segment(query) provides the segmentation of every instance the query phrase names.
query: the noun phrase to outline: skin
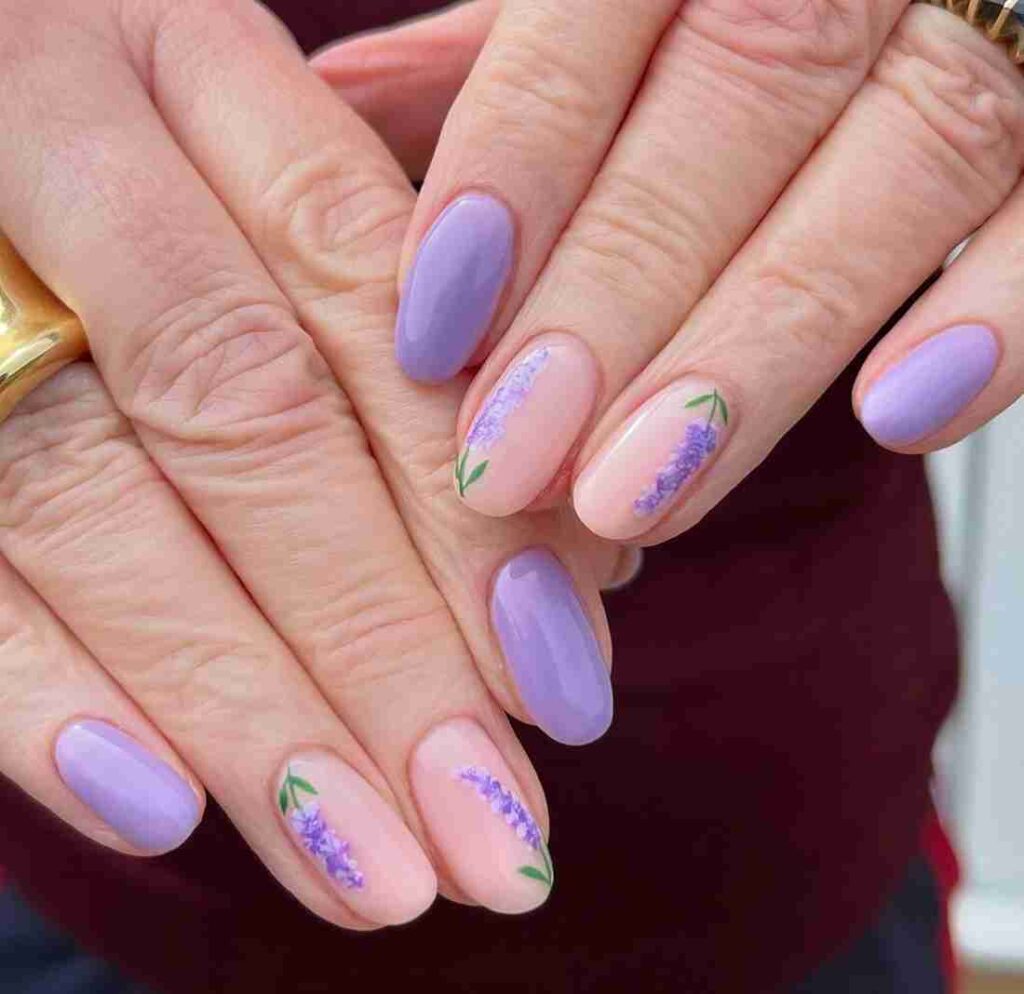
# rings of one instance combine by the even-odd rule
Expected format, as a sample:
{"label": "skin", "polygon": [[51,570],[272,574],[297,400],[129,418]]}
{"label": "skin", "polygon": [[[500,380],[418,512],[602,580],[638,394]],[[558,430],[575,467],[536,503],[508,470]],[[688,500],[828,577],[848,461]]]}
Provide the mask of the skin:
{"label": "skin", "polygon": [[[601,374],[591,419],[550,444],[560,465],[535,492],[534,508],[570,495],[585,522],[604,536],[655,545],[691,528],[756,466],[895,311],[965,237],[981,228],[969,250],[868,357],[853,395],[857,414],[879,379],[931,336],[961,324],[985,324],[999,357],[994,376],[950,420],[907,444],[879,441],[900,452],[923,453],[950,445],[981,426],[1020,397],[1024,384],[1017,259],[1024,202],[1017,185],[1024,159],[1024,78],[999,47],[946,11],[900,0],[789,2],[785,0],[696,0],[628,5],[559,0],[510,0],[475,7],[481,54],[454,104],[430,166],[403,251],[403,279],[430,225],[455,197],[476,190],[501,199],[515,215],[520,249],[513,277],[482,352],[486,359],[460,411],[459,447],[491,389],[532,340],[549,332],[570,333],[591,350]],[[711,381],[730,399],[730,439],[667,512],[628,535],[614,528],[583,484],[643,406],[687,376]],[[503,514],[493,483],[477,511]],[[427,29],[421,22],[408,37],[410,62]],[[323,54],[336,82],[345,77],[345,63]],[[511,480],[527,476],[517,464],[507,471]]]}
{"label": "skin", "polygon": [[[565,511],[495,524],[469,515],[449,492],[451,431],[466,383],[431,392],[409,387],[389,360],[396,272],[415,197],[406,175],[374,132],[310,72],[294,42],[264,10],[242,0],[21,3],[3,0],[0,91],[6,106],[0,185],[0,224],[28,262],[84,320],[96,365],[75,364],[33,393],[0,429],[0,771],[78,830],[112,848],[138,855],[66,789],[50,757],[65,724],[82,715],[116,725],[187,779],[200,799],[209,789],[273,875],[315,913],[343,927],[363,929],[382,923],[353,913],[290,841],[275,814],[282,764],[301,750],[320,750],[345,763],[403,820],[435,867],[443,893],[471,902],[421,816],[408,782],[410,758],[425,735],[450,719],[474,720],[499,750],[526,803],[546,827],[544,794],[502,710],[524,717],[487,618],[487,587],[497,567],[524,548],[544,544],[566,564],[610,658],[598,587],[630,568],[613,545],[590,539]],[[362,101],[391,120],[393,95]]]}

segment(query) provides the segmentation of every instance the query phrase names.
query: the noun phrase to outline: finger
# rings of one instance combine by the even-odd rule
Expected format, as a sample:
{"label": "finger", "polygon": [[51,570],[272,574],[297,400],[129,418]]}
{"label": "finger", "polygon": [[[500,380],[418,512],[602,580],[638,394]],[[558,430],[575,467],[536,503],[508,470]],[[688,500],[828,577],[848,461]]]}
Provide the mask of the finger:
{"label": "finger", "polygon": [[1019,299],[1019,276],[1022,266],[1020,231],[1024,222],[1024,187],[1018,187],[1010,201],[976,234],[965,251],[909,313],[874,350],[863,367],[853,394],[861,423],[880,444],[899,451],[920,453],[938,450],[971,434],[1019,399],[1024,389],[1024,308]]}
{"label": "finger", "polygon": [[[16,121],[21,162],[0,200],[34,265],[84,319],[98,362],[120,408],[131,413],[146,448],[211,535],[248,590],[385,775],[407,820],[462,892],[498,910],[525,910],[544,901],[548,891],[491,856],[493,833],[508,830],[483,807],[455,839],[448,825],[424,824],[410,778],[410,756],[442,723],[457,715],[475,719],[494,752],[470,743],[463,767],[487,766],[543,820],[543,798],[527,758],[478,676],[448,608],[416,553],[347,402],[279,286],[249,247],[302,233],[298,246],[284,240],[281,248],[316,263],[298,287],[336,308],[326,334],[340,339],[389,319],[396,249],[382,249],[404,229],[413,196],[406,179],[373,133],[309,72],[304,60],[243,3],[196,7],[179,3],[169,7],[141,64],[152,71],[147,85],[190,152],[187,159],[125,79],[111,151],[104,131],[102,170],[92,149],[58,182],[78,188],[59,216],[36,214],[15,189],[48,158],[47,136]],[[221,206],[226,202],[241,216],[248,202],[263,210],[242,235]],[[561,602],[573,620],[583,613],[566,580]],[[68,94],[69,110],[87,121],[95,109]],[[110,294],[107,267],[125,282],[124,293]],[[215,198],[189,162],[196,161],[218,189]],[[452,781],[434,779],[422,789],[445,792]],[[592,635],[585,664],[600,657]],[[55,169],[68,169],[67,157],[55,157]],[[262,155],[263,139],[279,145]]]}
{"label": "finger", "polygon": [[664,36],[627,119],[587,195],[566,228],[523,309],[474,382],[460,416],[460,451],[470,467],[487,461],[486,474],[462,494],[469,507],[488,515],[507,515],[565,498],[569,464],[586,432],[673,335],[780,194],[863,81],[904,2],[896,0],[856,4],[808,3],[784,19],[773,5],[699,0],[686,5]]}
{"label": "finger", "polygon": [[[461,392],[457,385],[441,391],[414,388],[394,367],[389,340],[394,311],[393,273],[413,200],[412,191],[384,155],[380,141],[324,88],[311,86],[304,65],[297,58],[244,48],[234,60],[218,60],[216,77],[197,89],[187,60],[168,63],[182,78],[163,86],[165,118],[254,244],[355,405],[398,508],[494,695],[512,713],[529,717],[560,742],[583,745],[605,733],[612,715],[607,628],[589,552],[579,541],[578,525],[564,511],[537,522],[513,522],[499,529],[465,514],[450,491],[452,427]],[[364,743],[397,736],[384,703],[396,693],[380,679],[362,688],[338,686],[338,703]],[[457,671],[467,678],[465,653],[444,642],[427,658],[440,688],[460,687]],[[243,95],[271,75],[274,81],[257,115],[224,114],[221,100],[243,101]],[[267,560],[263,597],[280,597],[280,565]],[[426,664],[422,633],[407,625],[413,669]],[[488,599],[514,611],[519,622],[499,627],[491,623]],[[290,535],[310,529],[309,507],[296,514]],[[514,748],[508,730],[489,723],[505,750]],[[241,142],[256,150],[243,164],[230,150]],[[194,32],[181,36],[182,52],[196,51]],[[426,724],[405,722],[410,745]],[[289,100],[310,110],[298,122],[289,108]],[[428,604],[416,616],[438,618],[441,612]],[[207,22],[203,33],[216,38],[217,29]]]}
{"label": "finger", "polygon": [[1024,80],[998,47],[940,8],[913,5],[897,27],[864,88],[788,191],[671,343],[615,404],[588,447],[574,491],[575,508],[586,524],[605,537],[659,542],[691,526],[756,466],[875,332],[964,236],[984,221],[1016,185],[1024,158]]}
{"label": "finger", "polygon": [[473,0],[437,14],[337,43],[317,53],[310,62],[311,67],[377,132],[411,178],[418,180],[425,176],[446,117],[467,78],[498,13],[499,0]]}
{"label": "finger", "polygon": [[102,844],[132,855],[154,855],[172,850],[184,842],[201,819],[204,801],[203,790],[161,735],[8,564],[0,560],[0,770],[35,799],[80,832]]}
{"label": "finger", "polygon": [[408,376],[423,383],[446,382],[466,366],[491,329],[500,334],[534,282],[557,237],[589,185],[633,97],[655,43],[678,9],[678,0],[649,0],[642,4],[624,4],[611,0],[510,0],[504,3],[489,39],[449,117],[406,238],[401,279],[404,285],[396,335],[397,358]]}
{"label": "finger", "polygon": [[[393,800],[383,779],[269,626],[148,457],[89,366],[75,366],[30,395],[3,427],[0,550],[61,617],[98,661],[179,749],[271,872],[311,908],[337,924],[397,924],[420,914],[433,900],[435,880],[428,861],[391,805]],[[278,807],[284,770],[315,786],[320,812],[336,832],[337,865],[321,862],[303,848],[294,823],[304,807]]]}

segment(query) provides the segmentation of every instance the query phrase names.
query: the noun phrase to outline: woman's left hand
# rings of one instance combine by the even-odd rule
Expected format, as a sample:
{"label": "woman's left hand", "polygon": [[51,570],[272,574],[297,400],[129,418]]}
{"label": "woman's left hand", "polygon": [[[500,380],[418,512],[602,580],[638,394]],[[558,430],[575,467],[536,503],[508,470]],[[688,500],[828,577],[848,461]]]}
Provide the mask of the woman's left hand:
{"label": "woman's left hand", "polygon": [[[875,333],[963,238],[981,228],[965,254],[869,356],[854,392],[856,412],[875,440],[898,451],[920,453],[949,445],[985,423],[1019,396],[1024,386],[1024,308],[1019,290],[1024,199],[1024,78],[1002,48],[945,9],[897,0],[663,0],[624,5],[618,0],[487,0],[404,31],[443,38],[449,24],[488,40],[448,118],[408,236],[397,354],[408,374],[423,381],[445,381],[493,348],[462,409],[457,484],[467,504],[488,515],[507,515],[571,492],[578,514],[593,531],[607,538],[654,545],[692,526],[761,461]],[[319,59],[329,76],[332,54]]]}

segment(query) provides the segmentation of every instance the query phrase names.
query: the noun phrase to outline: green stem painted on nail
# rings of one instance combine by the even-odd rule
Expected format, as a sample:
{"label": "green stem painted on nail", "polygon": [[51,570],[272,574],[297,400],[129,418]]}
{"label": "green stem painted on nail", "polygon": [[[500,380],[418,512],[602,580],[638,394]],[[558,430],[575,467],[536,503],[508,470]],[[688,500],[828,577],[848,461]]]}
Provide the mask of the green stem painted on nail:
{"label": "green stem painted on nail", "polygon": [[455,478],[460,497],[465,497],[466,491],[481,479],[489,466],[489,459],[477,465],[467,477],[466,470],[469,457],[469,447],[455,463]]}
{"label": "green stem painted on nail", "polygon": [[290,805],[298,809],[302,806],[296,791],[300,791],[314,795],[318,794],[317,789],[308,781],[301,777],[294,775],[289,765],[285,778],[278,793],[278,801],[282,814],[287,814]]}
{"label": "green stem painted on nail", "polygon": [[542,883],[551,889],[554,882],[554,873],[553,866],[548,849],[545,843],[541,842],[540,851],[544,864],[543,870],[533,865],[527,865],[519,867],[518,872],[524,876]]}
{"label": "green stem painted on nail", "polygon": [[707,424],[710,428],[716,416],[720,413],[723,425],[728,427],[729,419],[729,411],[725,400],[716,389],[711,393],[702,395],[692,400],[685,405],[687,409],[693,409],[711,403]]}

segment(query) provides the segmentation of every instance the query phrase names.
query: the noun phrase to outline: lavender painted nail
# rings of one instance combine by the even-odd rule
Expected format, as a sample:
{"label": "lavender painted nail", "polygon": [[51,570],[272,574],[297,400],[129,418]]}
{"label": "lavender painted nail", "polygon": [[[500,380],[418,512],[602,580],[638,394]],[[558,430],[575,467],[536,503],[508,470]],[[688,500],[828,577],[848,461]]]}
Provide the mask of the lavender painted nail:
{"label": "lavender painted nail", "polygon": [[514,222],[507,207],[492,197],[472,193],[455,200],[440,216],[423,241],[403,290],[396,332],[396,354],[400,365],[409,377],[419,382],[436,383],[448,381],[463,369],[489,331],[512,268],[514,249]]}
{"label": "lavender painted nail", "polygon": [[552,739],[567,745],[584,745],[601,737],[611,724],[613,709],[611,682],[599,643],[569,574],[556,557],[544,549],[532,549],[519,554],[498,571],[491,600],[492,621],[521,698],[534,720]]}
{"label": "lavender painted nail", "polygon": [[167,764],[148,751],[134,739],[113,726],[98,720],[80,720],[66,726],[55,743],[55,761],[61,778],[71,791],[132,846],[147,853],[167,852],[182,844],[197,825],[200,815],[199,801],[189,784]]}
{"label": "lavender painted nail", "polygon": [[989,328],[979,325],[964,325],[951,328],[927,340],[879,378],[867,392],[861,406],[860,419],[868,433],[880,443],[895,446],[915,443],[935,433],[952,420],[978,396],[991,380],[999,360],[1000,351],[996,336]]}

